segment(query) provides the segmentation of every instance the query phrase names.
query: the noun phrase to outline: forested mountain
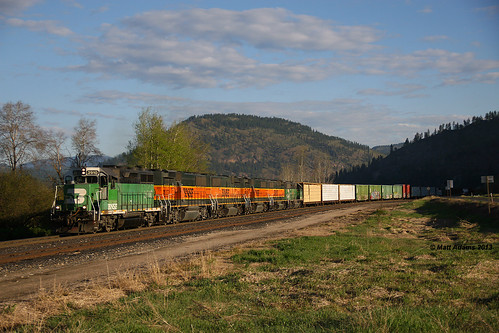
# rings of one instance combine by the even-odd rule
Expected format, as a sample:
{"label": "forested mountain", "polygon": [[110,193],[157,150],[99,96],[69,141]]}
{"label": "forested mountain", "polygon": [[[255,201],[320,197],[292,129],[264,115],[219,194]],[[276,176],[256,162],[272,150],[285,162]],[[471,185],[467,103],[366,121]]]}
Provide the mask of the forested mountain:
{"label": "forested mountain", "polygon": [[211,146],[209,155],[210,163],[210,169],[217,174],[224,174],[276,179],[297,180],[322,182],[327,180],[330,175],[342,169],[365,163],[381,154],[371,151],[367,146],[323,134],[313,130],[307,126],[279,118],[273,118],[234,114],[210,114],[188,118],[185,123],[193,129],[199,138]]}
{"label": "forested mountain", "polygon": [[453,123],[443,124],[433,132],[417,133],[412,141],[406,140],[402,148],[394,149],[386,158],[374,159],[368,165],[358,166],[340,172],[336,181],[346,183],[364,183],[368,184],[383,183],[408,183],[416,185],[445,187],[447,180],[454,180],[454,187],[474,189],[482,187],[481,182],[481,176],[496,175],[495,180],[499,183],[499,112],[490,112],[484,117],[474,117],[470,120],[466,120],[463,124]]}

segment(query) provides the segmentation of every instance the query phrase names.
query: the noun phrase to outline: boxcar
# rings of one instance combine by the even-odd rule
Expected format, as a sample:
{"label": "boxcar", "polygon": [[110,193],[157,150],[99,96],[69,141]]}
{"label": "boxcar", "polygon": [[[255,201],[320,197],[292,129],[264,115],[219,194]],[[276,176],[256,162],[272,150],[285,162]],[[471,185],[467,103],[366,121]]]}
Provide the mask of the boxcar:
{"label": "boxcar", "polygon": [[407,199],[411,197],[411,185],[405,184],[403,186],[403,198]]}
{"label": "boxcar", "polygon": [[355,196],[356,194],[355,189],[355,185],[346,185],[340,184],[339,187],[339,200],[342,201],[355,201]]}
{"label": "boxcar", "polygon": [[370,199],[369,192],[369,185],[356,185],[356,200],[359,201],[366,201]]}
{"label": "boxcar", "polygon": [[381,185],[382,189],[382,199],[387,200],[392,199],[393,197],[393,186],[391,185]]}
{"label": "boxcar", "polygon": [[321,184],[309,183],[303,183],[303,203],[306,204],[321,203],[322,201],[322,197]]}
{"label": "boxcar", "polygon": [[370,200],[380,200],[381,198],[382,186],[380,185],[369,185],[369,194]]}
{"label": "boxcar", "polygon": [[326,203],[337,202],[339,201],[339,185],[337,184],[322,184],[322,201]]}
{"label": "boxcar", "polygon": [[392,199],[402,199],[403,197],[403,185],[393,185],[392,189],[393,193]]}
{"label": "boxcar", "polygon": [[421,192],[420,196],[423,197],[429,196],[430,194],[430,188],[428,187],[422,186],[421,188]]}

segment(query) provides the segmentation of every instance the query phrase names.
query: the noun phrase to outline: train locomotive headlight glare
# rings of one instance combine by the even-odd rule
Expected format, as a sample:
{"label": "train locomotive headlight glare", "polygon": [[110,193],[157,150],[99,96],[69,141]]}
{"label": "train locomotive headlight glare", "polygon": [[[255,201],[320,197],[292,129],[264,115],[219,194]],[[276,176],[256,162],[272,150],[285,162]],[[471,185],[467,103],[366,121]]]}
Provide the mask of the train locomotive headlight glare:
{"label": "train locomotive headlight glare", "polygon": [[83,206],[82,207],[83,210],[87,210],[87,206],[85,205]]}
{"label": "train locomotive headlight glare", "polygon": [[54,208],[57,210],[61,210],[61,206],[58,205]]}

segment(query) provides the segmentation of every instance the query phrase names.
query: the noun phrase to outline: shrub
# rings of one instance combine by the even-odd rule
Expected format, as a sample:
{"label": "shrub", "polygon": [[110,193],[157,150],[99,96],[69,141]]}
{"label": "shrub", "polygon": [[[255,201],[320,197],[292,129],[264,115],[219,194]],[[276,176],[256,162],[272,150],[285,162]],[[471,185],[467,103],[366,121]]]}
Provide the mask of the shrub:
{"label": "shrub", "polygon": [[17,171],[11,172],[0,173],[0,231],[0,240],[46,234],[49,232],[49,214],[53,199],[53,190],[39,180],[24,172]]}

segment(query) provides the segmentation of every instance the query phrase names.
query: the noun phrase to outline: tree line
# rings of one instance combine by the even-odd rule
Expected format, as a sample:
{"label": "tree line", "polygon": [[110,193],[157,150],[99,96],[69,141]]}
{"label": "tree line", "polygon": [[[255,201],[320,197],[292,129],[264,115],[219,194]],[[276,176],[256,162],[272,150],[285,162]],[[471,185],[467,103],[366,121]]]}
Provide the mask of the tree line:
{"label": "tree line", "polygon": [[[63,150],[63,146],[68,138],[62,130],[47,130],[38,125],[31,106],[20,101],[15,103],[9,102],[4,104],[0,112],[0,158],[7,164],[10,171],[15,172],[20,170],[27,163],[44,159],[50,161],[58,177],[54,182],[63,182],[64,159],[68,156]],[[74,128],[74,133],[71,137],[71,145],[75,153],[72,163],[74,167],[80,167],[86,165],[93,155],[100,155],[101,151],[97,147],[96,122],[82,117]]]}
{"label": "tree line", "polygon": [[[442,124],[432,132],[428,129],[427,131],[421,133],[417,132],[414,137],[412,141],[407,138],[404,144],[406,147],[408,144],[417,142],[423,139],[426,139],[448,131],[454,131],[461,130],[471,125],[481,123],[479,122],[488,121],[499,118],[499,111],[491,111],[482,116],[474,116],[470,119],[471,118],[464,120],[462,124],[455,122]],[[393,150],[391,148],[391,153]]]}
{"label": "tree line", "polygon": [[[37,124],[32,107],[28,104],[19,101],[15,103],[9,102],[4,104],[0,112],[0,162],[4,162],[13,173],[21,169],[25,164],[40,160],[48,161],[57,175],[57,179],[51,179],[56,183],[62,183],[64,179],[65,160],[71,158],[71,167],[78,168],[89,165],[95,156],[102,156],[101,150],[97,147],[98,141],[96,126],[96,120],[81,118],[73,129],[71,140],[72,155],[63,149],[68,137],[62,130],[46,130]],[[138,120],[133,124],[135,132],[134,138],[128,145],[128,151],[123,154],[122,161],[127,164],[157,169],[175,169],[196,172],[204,172],[208,171],[207,156],[208,146],[204,143],[184,124],[174,124],[167,126],[161,116],[149,108],[145,108],[138,115]]]}

